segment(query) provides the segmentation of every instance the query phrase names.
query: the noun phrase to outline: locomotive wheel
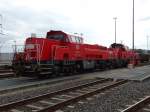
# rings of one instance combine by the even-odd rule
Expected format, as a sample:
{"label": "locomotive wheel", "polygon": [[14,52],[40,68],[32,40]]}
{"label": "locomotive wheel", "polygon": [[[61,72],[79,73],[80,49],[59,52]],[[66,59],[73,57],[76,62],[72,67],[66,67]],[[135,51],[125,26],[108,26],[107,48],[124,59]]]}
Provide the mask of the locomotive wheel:
{"label": "locomotive wheel", "polygon": [[84,72],[83,67],[79,62],[76,66],[76,69],[77,73],[83,73]]}
{"label": "locomotive wheel", "polygon": [[18,63],[14,65],[13,64],[13,68],[15,72],[15,76],[20,76],[24,74],[25,68],[24,70],[24,65],[20,64],[22,63]]}
{"label": "locomotive wheel", "polygon": [[52,74],[56,75],[54,76],[59,76],[60,74],[60,67],[59,66],[55,66],[54,69],[53,73]]}
{"label": "locomotive wheel", "polygon": [[72,67],[71,65],[70,70],[71,75],[74,75],[75,73],[75,69],[73,65]]}
{"label": "locomotive wheel", "polygon": [[73,75],[74,71],[73,67],[72,66],[69,66],[68,65],[67,70],[66,74],[69,75]]}

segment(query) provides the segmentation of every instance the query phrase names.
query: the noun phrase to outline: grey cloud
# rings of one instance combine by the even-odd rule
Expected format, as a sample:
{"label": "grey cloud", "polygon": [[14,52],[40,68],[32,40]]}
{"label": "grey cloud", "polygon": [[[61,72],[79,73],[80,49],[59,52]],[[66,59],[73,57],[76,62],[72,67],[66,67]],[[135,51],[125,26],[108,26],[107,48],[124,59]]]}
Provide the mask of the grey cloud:
{"label": "grey cloud", "polygon": [[[20,36],[25,36],[23,35],[28,34],[32,32],[38,33],[45,32],[51,29],[70,29],[66,27],[62,27],[66,25],[65,24],[68,24],[69,18],[66,17],[60,14],[58,14],[48,11],[41,12],[37,12],[29,8],[23,7],[15,7],[8,4],[7,7],[5,5],[7,4],[4,4],[3,7],[0,7],[1,12],[3,16],[3,23],[4,31],[9,32],[15,32],[20,33]],[[12,33],[11,35],[10,33],[7,35],[15,36],[17,36]],[[62,21],[65,21],[63,24]],[[11,36],[10,39],[12,38]],[[13,37],[16,38],[18,37]],[[4,8],[5,6],[6,8]],[[69,26],[67,25],[65,26]]]}
{"label": "grey cloud", "polygon": [[0,14],[4,15],[3,16],[3,23],[4,33],[8,34],[2,37],[4,38],[1,38],[0,36],[0,40],[1,42],[11,40],[23,40],[33,32],[34,33],[45,35],[47,31],[52,30],[65,30],[63,31],[74,33],[74,32],[81,33],[89,35],[95,34],[93,30],[93,28],[90,28],[86,26],[80,25],[74,26],[71,21],[71,18],[68,17],[61,13],[56,12],[58,11],[49,10],[45,10],[37,11],[31,8],[27,7],[21,7],[12,5],[10,0],[2,0],[0,4]]}

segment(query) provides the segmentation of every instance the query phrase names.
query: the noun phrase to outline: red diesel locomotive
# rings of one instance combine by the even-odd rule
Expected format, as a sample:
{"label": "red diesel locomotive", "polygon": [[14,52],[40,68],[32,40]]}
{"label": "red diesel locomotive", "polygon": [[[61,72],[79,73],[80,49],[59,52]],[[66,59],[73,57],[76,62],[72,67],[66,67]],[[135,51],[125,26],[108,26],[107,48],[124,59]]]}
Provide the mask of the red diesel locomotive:
{"label": "red diesel locomotive", "polygon": [[53,74],[58,75],[61,73],[71,73],[82,72],[88,70],[100,69],[111,68],[125,67],[129,63],[131,62],[135,64],[138,64],[139,58],[138,54],[131,50],[127,49],[124,45],[115,43],[110,46],[110,48],[105,47],[100,45],[96,45],[84,44],[83,42],[83,38],[79,36],[70,35],[64,32],[60,31],[48,31],[47,34],[46,38],[41,38],[31,37],[27,38],[25,44],[24,51],[19,53],[15,53],[13,62],[13,66],[16,72],[16,74],[27,75],[28,75],[32,76],[34,72],[34,74],[40,76],[51,75]]}

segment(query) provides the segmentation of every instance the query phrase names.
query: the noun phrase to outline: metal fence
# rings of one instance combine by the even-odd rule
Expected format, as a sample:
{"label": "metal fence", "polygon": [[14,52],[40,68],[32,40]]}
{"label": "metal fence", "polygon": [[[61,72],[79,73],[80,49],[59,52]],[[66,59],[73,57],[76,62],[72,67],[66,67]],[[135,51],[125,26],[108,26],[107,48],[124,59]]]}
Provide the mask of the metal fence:
{"label": "metal fence", "polygon": [[11,65],[12,63],[13,58],[14,54],[15,53],[0,53],[0,65]]}
{"label": "metal fence", "polygon": [[0,47],[0,66],[3,65],[11,65],[12,63],[13,58],[14,54],[14,47],[10,44],[1,44]]}
{"label": "metal fence", "polygon": [[4,45],[0,46],[0,66],[3,65],[11,65],[12,63],[12,62],[14,55],[15,52],[23,52],[24,48],[24,45],[18,45],[6,44],[2,44]]}

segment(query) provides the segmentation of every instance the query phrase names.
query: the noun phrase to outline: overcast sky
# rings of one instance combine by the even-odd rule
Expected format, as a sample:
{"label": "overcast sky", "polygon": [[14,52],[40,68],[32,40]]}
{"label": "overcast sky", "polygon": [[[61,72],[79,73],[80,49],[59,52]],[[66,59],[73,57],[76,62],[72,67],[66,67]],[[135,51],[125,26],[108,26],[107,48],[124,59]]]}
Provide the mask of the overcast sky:
{"label": "overcast sky", "polygon": [[[84,39],[86,43],[95,44],[99,44],[107,46],[114,42],[114,22],[113,17],[117,17],[117,42],[122,42],[127,45],[131,48],[132,46],[132,0],[0,0],[0,13],[3,17],[2,21],[3,25],[3,32],[7,35],[0,35],[0,41],[3,43],[12,44],[14,39],[19,44],[23,44],[24,40],[29,37],[31,33],[35,33],[38,35],[45,37],[46,32],[50,30],[61,30],[71,34],[76,33],[83,33]],[[146,36],[150,34],[150,0],[135,0],[135,48],[146,48]]]}

